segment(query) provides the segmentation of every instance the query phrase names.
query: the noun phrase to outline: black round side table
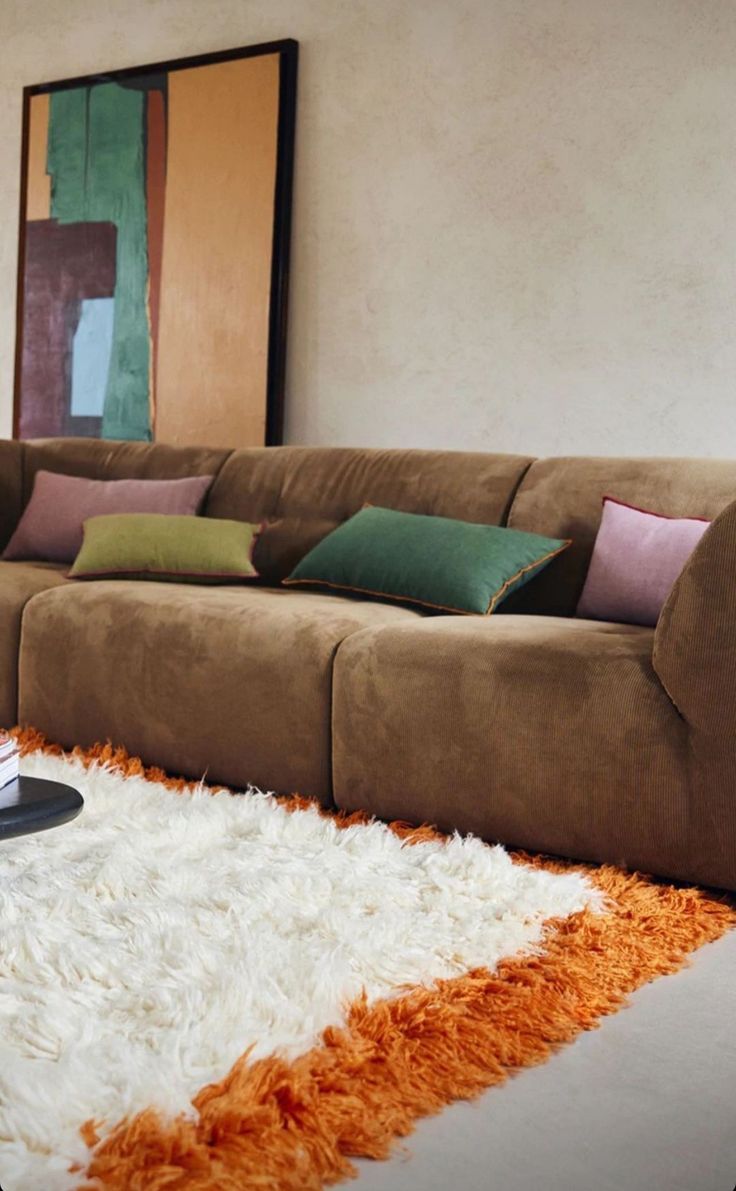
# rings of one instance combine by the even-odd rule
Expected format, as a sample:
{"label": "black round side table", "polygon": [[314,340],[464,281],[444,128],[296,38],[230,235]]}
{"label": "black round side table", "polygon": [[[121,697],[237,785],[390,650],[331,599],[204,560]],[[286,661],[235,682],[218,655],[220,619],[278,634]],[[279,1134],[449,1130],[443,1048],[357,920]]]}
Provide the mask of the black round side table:
{"label": "black round side table", "polygon": [[82,796],[76,789],[61,783],[30,777],[22,776],[0,790],[0,840],[45,830],[68,822],[79,814],[84,805]]}

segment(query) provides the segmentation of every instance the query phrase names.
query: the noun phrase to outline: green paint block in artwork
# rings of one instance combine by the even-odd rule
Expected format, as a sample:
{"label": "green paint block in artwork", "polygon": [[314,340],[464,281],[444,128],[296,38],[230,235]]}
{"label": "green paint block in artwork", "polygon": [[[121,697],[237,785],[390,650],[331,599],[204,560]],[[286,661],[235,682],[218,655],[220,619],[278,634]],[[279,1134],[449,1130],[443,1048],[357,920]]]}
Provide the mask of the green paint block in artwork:
{"label": "green paint block in artwork", "polygon": [[102,437],[150,440],[150,338],[147,308],[148,269],[144,147],[145,93],[125,88],[113,82],[55,92],[51,94],[47,165],[51,179],[51,216],[63,223],[94,221],[114,222],[117,229],[115,308],[112,346],[103,413]]}

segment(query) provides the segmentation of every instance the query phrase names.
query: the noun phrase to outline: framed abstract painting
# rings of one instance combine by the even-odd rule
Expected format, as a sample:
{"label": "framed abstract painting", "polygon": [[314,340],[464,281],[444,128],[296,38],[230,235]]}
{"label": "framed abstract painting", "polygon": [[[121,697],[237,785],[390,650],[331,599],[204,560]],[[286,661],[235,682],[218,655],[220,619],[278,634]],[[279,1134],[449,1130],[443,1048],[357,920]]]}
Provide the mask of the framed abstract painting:
{"label": "framed abstract painting", "polygon": [[14,433],[20,438],[73,435],[229,447],[277,444],[282,438],[289,249],[298,45],[288,40],[25,88],[24,92]]}

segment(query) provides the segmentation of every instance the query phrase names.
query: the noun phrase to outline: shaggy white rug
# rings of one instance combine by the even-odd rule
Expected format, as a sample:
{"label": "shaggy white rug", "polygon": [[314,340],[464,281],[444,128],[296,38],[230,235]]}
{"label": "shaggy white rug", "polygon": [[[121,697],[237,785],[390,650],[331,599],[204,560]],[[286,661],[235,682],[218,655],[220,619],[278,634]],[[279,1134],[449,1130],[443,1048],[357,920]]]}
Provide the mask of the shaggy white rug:
{"label": "shaggy white rug", "polygon": [[191,1111],[190,1100],[203,1085],[222,1076],[251,1045],[255,1058],[279,1051],[293,1057],[315,1043],[326,1026],[342,1022],[346,1005],[365,989],[370,999],[396,995],[407,985],[425,984],[542,947],[545,920],[599,905],[601,895],[577,872],[559,875],[513,863],[504,850],[469,838],[407,845],[381,823],[341,829],[314,810],[289,812],[274,798],[254,791],[240,796],[201,790],[184,794],[98,766],[88,770],[79,762],[36,754],[22,762],[23,773],[67,782],[81,790],[86,805],[79,819],[58,829],[0,844],[0,1183],[8,1191],[69,1191],[78,1181],[68,1167],[89,1160],[78,1129],[89,1118],[115,1125],[124,1116],[153,1105],[169,1112]]}

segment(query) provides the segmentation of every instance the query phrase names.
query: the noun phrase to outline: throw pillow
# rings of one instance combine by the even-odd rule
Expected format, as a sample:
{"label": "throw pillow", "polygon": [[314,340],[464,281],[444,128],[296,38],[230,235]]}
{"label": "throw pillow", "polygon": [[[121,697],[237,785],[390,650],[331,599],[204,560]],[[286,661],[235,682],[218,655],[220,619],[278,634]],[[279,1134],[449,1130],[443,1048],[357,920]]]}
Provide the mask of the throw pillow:
{"label": "throw pillow", "polygon": [[417,605],[444,612],[490,614],[510,592],[525,583],[568,546],[569,542],[510,529],[459,521],[447,518],[406,513],[379,507],[366,507],[324,538],[299,563],[284,584],[295,586],[314,586]]}
{"label": "throw pillow", "polygon": [[245,522],[160,514],[116,514],[92,517],[85,522],[83,546],[69,573],[69,578],[80,579],[120,578],[213,584],[233,582],[238,583],[258,577],[252,562],[252,551],[259,527]]}
{"label": "throw pillow", "polygon": [[576,612],[576,616],[651,626],[656,625],[662,606],[691,553],[709,526],[709,521],[697,518],[674,518],[634,507],[607,495],[603,500],[603,513],[584,587]]}
{"label": "throw pillow", "polygon": [[124,480],[104,481],[49,472],[41,470],[36,475],[31,498],[2,557],[6,560],[38,560],[65,563],[73,562],[82,544],[83,524],[86,519],[97,515],[121,513],[152,513],[190,515],[197,513],[213,480],[213,476],[198,476],[167,480]]}

